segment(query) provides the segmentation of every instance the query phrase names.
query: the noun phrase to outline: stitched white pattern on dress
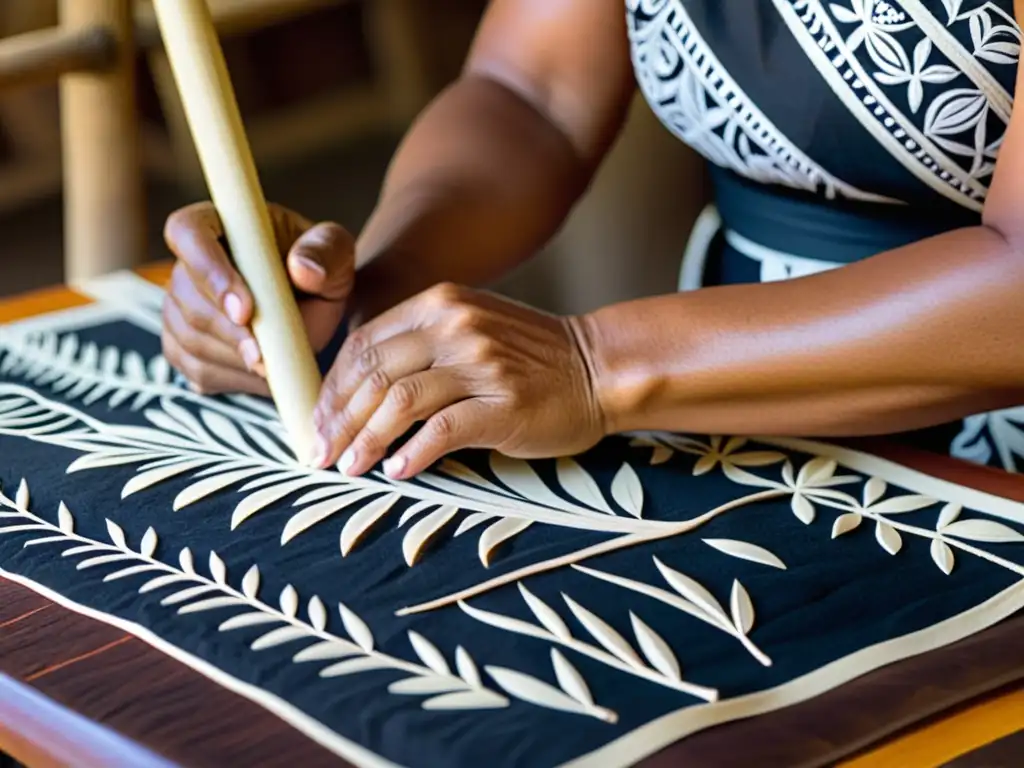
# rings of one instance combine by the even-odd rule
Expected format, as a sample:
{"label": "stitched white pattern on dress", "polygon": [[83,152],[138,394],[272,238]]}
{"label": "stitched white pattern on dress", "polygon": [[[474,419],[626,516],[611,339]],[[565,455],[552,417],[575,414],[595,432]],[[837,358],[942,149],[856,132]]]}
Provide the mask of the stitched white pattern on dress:
{"label": "stitched white pattern on dress", "polygon": [[641,89],[652,109],[666,127],[710,161],[755,181],[823,193],[830,199],[839,196],[857,200],[892,203],[897,201],[858,189],[836,178],[789,141],[746,95],[719,61],[694,26],[681,0],[627,0],[630,39],[634,66]]}
{"label": "stitched white pattern on dress", "polygon": [[[839,0],[826,5],[819,0],[773,0],[777,9],[820,73],[861,123],[909,170],[938,192],[968,208],[981,211],[1006,126],[1012,100],[986,67],[1014,66],[1019,56],[1020,31],[1015,22],[990,3],[965,11],[960,0],[943,0],[947,14],[946,27],[915,0],[900,4],[895,0]],[[972,50],[966,49],[952,33],[966,23],[971,34]],[[895,102],[906,102],[905,110]]]}

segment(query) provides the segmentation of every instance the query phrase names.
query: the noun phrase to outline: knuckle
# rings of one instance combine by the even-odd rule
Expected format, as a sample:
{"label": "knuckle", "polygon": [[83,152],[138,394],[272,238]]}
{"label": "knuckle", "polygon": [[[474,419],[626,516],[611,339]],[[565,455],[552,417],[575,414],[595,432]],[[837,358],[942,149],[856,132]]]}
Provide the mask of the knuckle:
{"label": "knuckle", "polygon": [[381,362],[381,353],[379,348],[375,346],[367,346],[357,353],[356,361],[355,365],[356,371],[361,377],[369,377],[374,374],[379,370]]}
{"label": "knuckle", "polygon": [[421,386],[413,379],[408,379],[397,382],[390,390],[388,396],[388,404],[391,409],[400,414],[406,414],[412,412],[415,408],[420,396]]}
{"label": "knuckle", "polygon": [[377,395],[381,395],[387,392],[391,386],[391,381],[389,376],[383,368],[376,368],[368,375],[368,385],[371,391]]}
{"label": "knuckle", "polygon": [[440,308],[452,308],[459,305],[463,297],[464,289],[457,284],[450,282],[441,282],[429,290],[429,300],[436,306]]}
{"label": "knuckle", "polygon": [[370,348],[370,339],[364,327],[360,327],[349,334],[345,342],[345,349],[351,360],[357,360],[362,356],[364,352]]}
{"label": "knuckle", "polygon": [[454,416],[448,412],[443,411],[434,416],[431,420],[432,430],[433,435],[441,442],[445,442],[452,438],[457,433],[458,425]]}

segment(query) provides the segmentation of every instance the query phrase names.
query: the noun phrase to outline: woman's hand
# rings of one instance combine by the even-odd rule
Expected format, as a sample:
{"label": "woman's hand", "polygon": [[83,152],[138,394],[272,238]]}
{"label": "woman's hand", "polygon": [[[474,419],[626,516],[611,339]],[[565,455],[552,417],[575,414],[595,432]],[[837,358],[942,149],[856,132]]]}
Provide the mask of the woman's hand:
{"label": "woman's hand", "polygon": [[323,385],[314,420],[320,437],[319,467],[337,464],[342,471],[354,475],[369,470],[384,457],[389,447],[419,421],[423,426],[383,465],[386,473],[397,480],[415,475],[449,452],[466,447],[493,448],[514,457],[541,457],[576,453],[595,445],[604,435],[604,426],[579,334],[572,319],[552,316],[484,292],[444,283],[393,308],[351,333]]}
{"label": "woman's hand", "polygon": [[[163,309],[163,353],[170,363],[185,375],[196,390],[203,393],[242,392],[269,395],[259,349],[249,327],[253,310],[253,299],[222,245],[223,229],[212,203],[198,203],[179,210],[169,217],[164,231],[167,245],[177,258]],[[329,342],[342,319],[354,282],[354,238],[336,223],[314,223],[281,206],[269,206],[278,246],[293,287],[304,295],[299,304],[311,344],[317,352]]]}

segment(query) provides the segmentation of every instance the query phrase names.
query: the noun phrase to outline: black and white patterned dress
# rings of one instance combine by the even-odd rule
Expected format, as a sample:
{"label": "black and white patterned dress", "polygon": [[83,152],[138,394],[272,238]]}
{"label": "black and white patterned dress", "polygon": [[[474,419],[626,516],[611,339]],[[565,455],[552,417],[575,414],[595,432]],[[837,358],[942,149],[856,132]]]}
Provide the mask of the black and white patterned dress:
{"label": "black and white patterned dress", "polygon": [[[662,123],[711,162],[716,185],[716,205],[706,211],[695,227],[680,280],[683,290],[720,283],[782,280],[830,269],[955,228],[978,223],[1011,113],[1021,34],[1008,0],[626,0],[632,55],[640,88]],[[962,422],[912,436],[921,444],[1012,471],[1024,469],[1024,407],[971,416]]]}

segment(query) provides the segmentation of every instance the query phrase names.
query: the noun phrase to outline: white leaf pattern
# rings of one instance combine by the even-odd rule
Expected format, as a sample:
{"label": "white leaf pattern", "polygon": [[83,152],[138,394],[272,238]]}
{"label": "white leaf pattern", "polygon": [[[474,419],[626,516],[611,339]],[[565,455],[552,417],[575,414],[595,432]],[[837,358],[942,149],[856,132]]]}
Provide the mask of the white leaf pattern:
{"label": "white leaf pattern", "polygon": [[943,533],[950,536],[971,541],[991,543],[1019,543],[1024,542],[1024,535],[1005,525],[994,521],[977,519],[955,521],[943,528]]}
{"label": "white leaf pattern", "polygon": [[481,562],[485,567],[489,567],[492,553],[503,543],[520,534],[532,525],[531,521],[512,518],[505,518],[489,526],[479,538],[478,547],[478,555]]}
{"label": "white leaf pattern", "polygon": [[523,584],[519,583],[518,588],[527,605],[541,624],[546,629],[559,639],[566,640],[571,639],[571,633],[566,624],[550,606],[527,589]]}
{"label": "white leaf pattern", "polygon": [[635,667],[641,667],[642,663],[634,650],[621,634],[615,630],[603,620],[576,602],[569,595],[562,594],[563,599],[577,619],[583,626],[604,648],[624,662]]}
{"label": "white leaf pattern", "polygon": [[611,487],[612,496],[618,505],[635,518],[641,518],[644,503],[642,486],[638,476],[634,469],[629,464],[623,464],[614,477]]}
{"label": "white leaf pattern", "polygon": [[703,539],[704,543],[730,556],[780,569],[787,570],[784,562],[777,556],[765,548],[747,542],[728,539]]}
{"label": "white leaf pattern", "polygon": [[738,580],[734,580],[731,592],[730,605],[733,624],[743,635],[747,635],[753,628],[755,620],[754,608],[748,592]]}
{"label": "white leaf pattern", "polygon": [[877,541],[882,548],[891,555],[895,555],[902,549],[902,538],[897,530],[887,523],[880,520],[876,523],[875,536]]}
{"label": "white leaf pattern", "polygon": [[930,554],[937,567],[947,575],[951,575],[955,562],[955,558],[952,549],[943,541],[939,539],[934,539],[930,546]]}
{"label": "white leaf pattern", "polygon": [[354,613],[343,604],[339,604],[339,610],[345,630],[355,643],[362,649],[367,652],[371,652],[374,647],[374,641],[373,636],[368,626]]}
{"label": "white leaf pattern", "polygon": [[630,611],[630,620],[640,648],[650,664],[662,674],[674,680],[679,680],[681,676],[681,670],[677,658],[665,640],[638,617]]}

